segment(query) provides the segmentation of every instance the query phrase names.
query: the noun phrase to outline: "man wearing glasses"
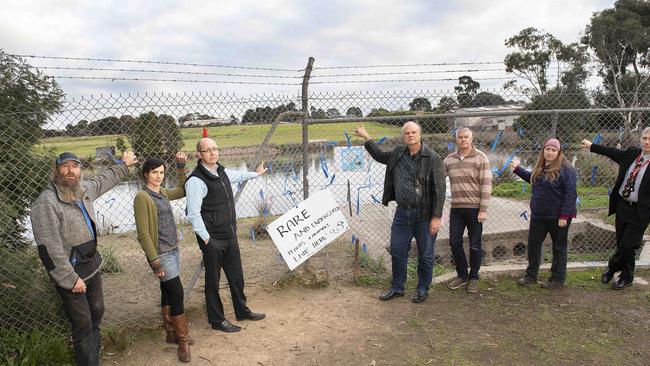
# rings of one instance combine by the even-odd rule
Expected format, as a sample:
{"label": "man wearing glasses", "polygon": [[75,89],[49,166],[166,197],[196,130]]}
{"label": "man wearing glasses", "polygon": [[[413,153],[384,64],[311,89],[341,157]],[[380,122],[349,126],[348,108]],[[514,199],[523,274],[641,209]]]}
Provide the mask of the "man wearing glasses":
{"label": "man wearing glasses", "polygon": [[254,313],[247,306],[244,291],[244,280],[236,229],[236,215],[233,191],[231,185],[257,177],[268,172],[261,163],[254,172],[248,172],[225,169],[219,162],[219,153],[215,141],[209,138],[202,138],[197,145],[197,150],[200,157],[197,166],[191,174],[185,185],[187,198],[187,216],[196,234],[198,243],[203,255],[205,270],[205,292],[208,320],[212,328],[227,332],[236,332],[242,329],[225,319],[223,307],[219,292],[220,274],[222,267],[227,278],[237,320],[261,320],[266,316],[261,313]]}

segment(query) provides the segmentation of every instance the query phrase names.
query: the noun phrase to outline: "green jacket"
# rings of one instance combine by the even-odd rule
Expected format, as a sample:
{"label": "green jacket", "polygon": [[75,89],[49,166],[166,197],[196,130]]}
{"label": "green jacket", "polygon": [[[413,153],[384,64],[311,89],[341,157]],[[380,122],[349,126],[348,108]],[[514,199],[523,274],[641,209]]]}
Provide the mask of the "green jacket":
{"label": "green jacket", "polygon": [[[158,228],[157,207],[147,191],[141,190],[136,195],[134,199],[134,211],[137,233],[137,238],[145,254],[149,264],[158,258]],[[185,187],[186,175],[184,169],[178,169],[178,178],[179,180],[177,188],[171,189],[167,189],[161,188],[161,194],[167,199],[171,201],[185,197]]]}

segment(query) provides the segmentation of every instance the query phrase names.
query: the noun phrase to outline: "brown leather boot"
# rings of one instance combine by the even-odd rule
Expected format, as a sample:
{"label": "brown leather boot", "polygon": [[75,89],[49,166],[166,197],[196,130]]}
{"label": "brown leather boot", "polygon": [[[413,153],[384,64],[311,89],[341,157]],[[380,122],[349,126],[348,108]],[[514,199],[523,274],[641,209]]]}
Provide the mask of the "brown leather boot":
{"label": "brown leather boot", "polygon": [[[161,315],[163,323],[166,333],[166,343],[175,344],[179,344],[174,333],[174,329],[172,323],[170,315],[170,306],[162,306],[161,309]],[[190,345],[194,345],[194,340],[190,337],[189,342]]]}
{"label": "brown leather boot", "polygon": [[171,317],[175,335],[178,342],[178,359],[182,362],[190,362],[191,358],[190,349],[190,342],[188,324],[185,314],[182,314],[177,316]]}
{"label": "brown leather boot", "polygon": [[170,306],[162,306],[161,309],[161,315],[163,323],[164,328],[166,332],[166,343],[177,344],[176,336],[175,336],[173,327],[170,315]]}

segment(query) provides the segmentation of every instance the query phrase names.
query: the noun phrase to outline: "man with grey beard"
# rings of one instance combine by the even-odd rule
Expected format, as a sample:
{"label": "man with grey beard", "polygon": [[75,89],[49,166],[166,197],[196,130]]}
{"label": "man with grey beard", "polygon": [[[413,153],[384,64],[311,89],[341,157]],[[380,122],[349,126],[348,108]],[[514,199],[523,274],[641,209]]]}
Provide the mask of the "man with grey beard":
{"label": "man with grey beard", "polygon": [[78,365],[99,365],[99,353],[101,345],[99,328],[104,310],[101,273],[99,271],[102,259],[97,249],[97,231],[93,201],[119,183],[127,175],[128,169],[136,162],[133,152],[125,152],[118,164],[87,180],[82,181],[81,162],[75,154],[64,151],[56,160],[51,182],[35,201],[31,210],[31,219],[34,237],[37,245],[39,256],[62,299],[64,311],[71,324],[75,360]]}

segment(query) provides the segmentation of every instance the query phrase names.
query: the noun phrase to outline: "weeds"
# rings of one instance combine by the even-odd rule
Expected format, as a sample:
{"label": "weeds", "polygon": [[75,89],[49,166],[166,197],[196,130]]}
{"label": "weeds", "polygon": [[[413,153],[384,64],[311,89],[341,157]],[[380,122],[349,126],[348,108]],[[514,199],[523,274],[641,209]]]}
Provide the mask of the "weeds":
{"label": "weeds", "polygon": [[116,255],[114,249],[110,247],[100,247],[99,250],[101,255],[103,259],[101,270],[101,272],[105,274],[120,273],[122,270],[121,265],[120,265]]}
{"label": "weeds", "polygon": [[4,329],[0,331],[0,342],[3,346],[0,350],[0,363],[9,366],[17,365],[26,366],[57,365],[69,365],[73,363],[72,357],[73,353],[68,341],[63,336],[49,335],[38,330],[35,330],[30,333],[25,333]]}

